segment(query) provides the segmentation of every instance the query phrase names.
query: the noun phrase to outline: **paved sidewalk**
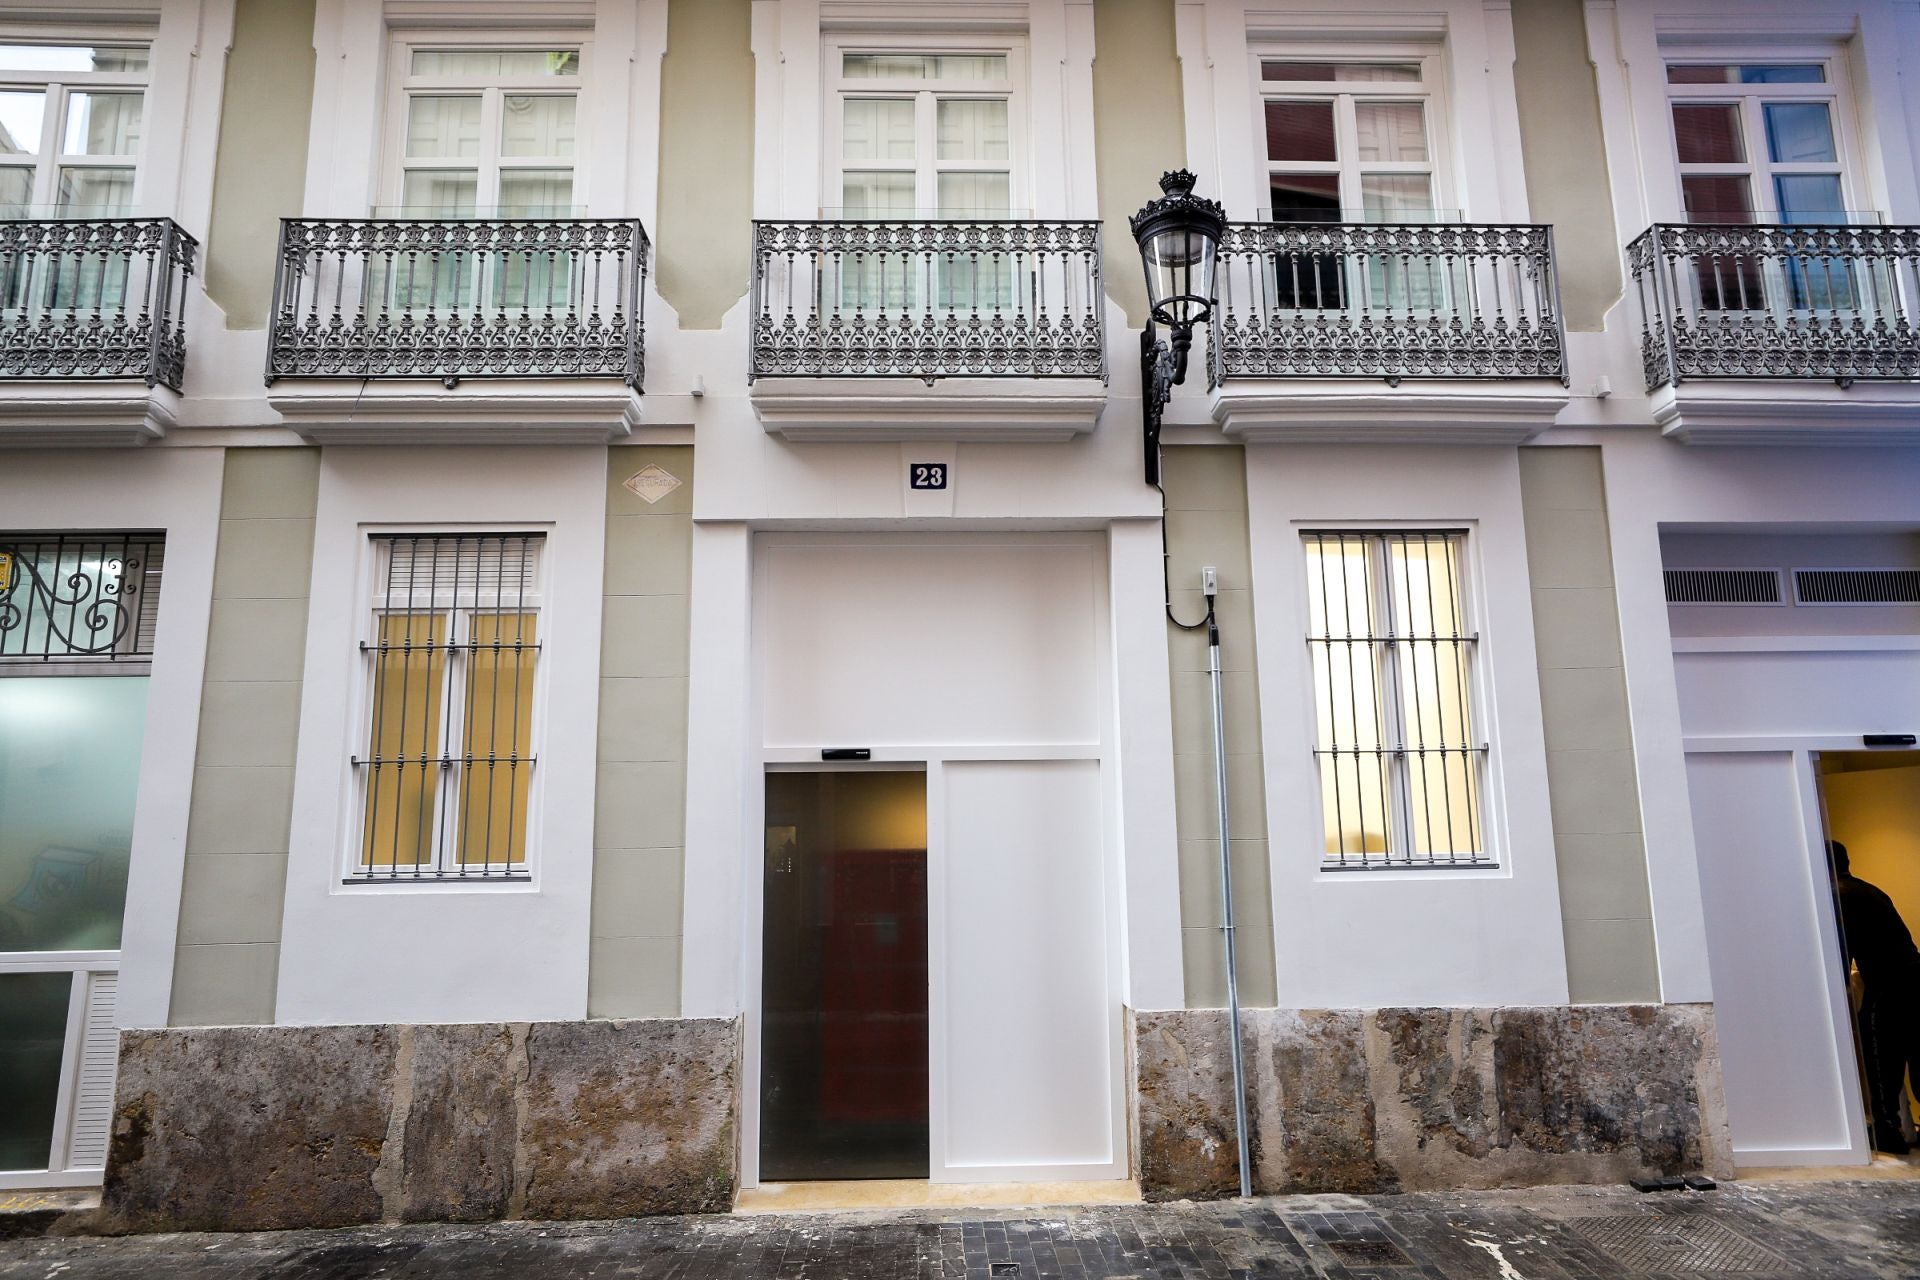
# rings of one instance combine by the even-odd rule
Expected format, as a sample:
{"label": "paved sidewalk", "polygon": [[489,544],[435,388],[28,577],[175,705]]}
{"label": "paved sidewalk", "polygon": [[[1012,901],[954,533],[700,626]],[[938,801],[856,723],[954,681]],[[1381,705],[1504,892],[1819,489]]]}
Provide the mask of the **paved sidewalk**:
{"label": "paved sidewalk", "polygon": [[1757,1280],[1920,1279],[1920,1181],[1746,1183],[1712,1192],[1639,1195],[1623,1188],[1564,1188],[1511,1192],[1385,1197],[1300,1197],[1224,1203],[971,1213],[926,1211],[655,1219],[604,1223],[362,1228],[335,1231],[19,1241],[0,1246],[0,1277],[69,1280],[170,1276],[336,1280],[456,1277],[460,1280],[565,1280],[594,1277],[706,1280],[737,1276],[775,1280],[1036,1280],[1176,1280],[1309,1277],[1343,1280],[1623,1280],[1628,1277],[1737,1276]]}

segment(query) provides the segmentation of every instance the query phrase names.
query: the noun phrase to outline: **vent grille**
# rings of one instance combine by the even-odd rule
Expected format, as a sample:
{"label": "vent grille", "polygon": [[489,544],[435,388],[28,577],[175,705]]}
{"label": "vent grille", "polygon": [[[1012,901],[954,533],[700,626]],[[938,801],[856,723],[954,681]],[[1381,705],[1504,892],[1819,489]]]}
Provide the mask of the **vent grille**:
{"label": "vent grille", "polygon": [[1669,604],[1770,605],[1782,603],[1781,574],[1776,569],[1669,569],[1664,571],[1666,598]]}
{"label": "vent grille", "polygon": [[1794,571],[1797,603],[1808,605],[1920,604],[1920,569],[1896,568],[1858,568],[1854,569],[1799,569]]}

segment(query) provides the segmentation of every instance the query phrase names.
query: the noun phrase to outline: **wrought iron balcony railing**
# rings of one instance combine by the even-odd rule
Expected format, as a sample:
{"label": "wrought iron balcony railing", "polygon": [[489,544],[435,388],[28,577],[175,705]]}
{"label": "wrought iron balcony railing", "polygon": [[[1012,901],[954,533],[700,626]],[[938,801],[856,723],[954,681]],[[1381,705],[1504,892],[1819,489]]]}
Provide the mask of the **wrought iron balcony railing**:
{"label": "wrought iron balcony railing", "polygon": [[1550,227],[1529,225],[1316,223],[1231,223],[1221,246],[1217,280],[1219,297],[1212,330],[1212,383],[1216,386],[1235,378],[1565,379],[1564,343]]}
{"label": "wrought iron balcony railing", "polygon": [[184,368],[184,285],[194,270],[197,242],[169,218],[114,219],[0,220],[0,377],[24,379],[134,379],[179,390]]}
{"label": "wrought iron balcony railing", "polygon": [[791,376],[818,377],[907,376],[927,380],[961,377],[1106,378],[1100,224],[1088,221],[936,220],[878,221],[756,222],[751,304],[754,323],[749,377]]}
{"label": "wrought iron balcony railing", "polygon": [[1912,380],[1920,377],[1920,226],[1657,224],[1631,242],[1628,255],[1643,320],[1642,355],[1649,391],[1693,378],[1754,379]]}
{"label": "wrought iron balcony railing", "polygon": [[643,304],[650,245],[643,227],[635,220],[520,218],[368,219],[283,219],[266,378],[439,378],[451,385],[465,378],[619,377],[638,390],[644,377]]}

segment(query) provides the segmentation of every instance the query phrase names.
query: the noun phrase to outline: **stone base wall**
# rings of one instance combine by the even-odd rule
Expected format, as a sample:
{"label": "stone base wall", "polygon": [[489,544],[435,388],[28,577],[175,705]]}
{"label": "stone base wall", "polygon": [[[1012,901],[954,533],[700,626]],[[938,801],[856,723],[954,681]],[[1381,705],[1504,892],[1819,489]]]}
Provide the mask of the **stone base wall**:
{"label": "stone base wall", "polygon": [[736,1180],[738,1027],[733,1021],[684,1019],[463,1025],[186,1028],[123,1033],[114,1130],[97,1229],[105,1232],[261,1230],[387,1222],[592,1218],[730,1211]]}
{"label": "stone base wall", "polygon": [[[1251,1157],[1257,1193],[1328,1192],[1365,1193],[1622,1181],[1635,1176],[1703,1171],[1731,1177],[1732,1165],[1712,1008],[1703,1004],[1492,1009],[1243,1010]],[[1149,1200],[1230,1196],[1239,1190],[1227,1016],[1223,1009],[1136,1013],[1138,1155],[1143,1192]]]}

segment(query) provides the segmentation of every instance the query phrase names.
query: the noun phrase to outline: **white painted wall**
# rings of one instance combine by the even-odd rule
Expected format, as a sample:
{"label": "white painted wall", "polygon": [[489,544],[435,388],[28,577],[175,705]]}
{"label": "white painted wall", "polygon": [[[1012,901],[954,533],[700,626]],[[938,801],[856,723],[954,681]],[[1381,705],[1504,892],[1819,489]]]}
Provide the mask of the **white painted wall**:
{"label": "white painted wall", "polygon": [[[1246,459],[1279,1006],[1314,1008],[1566,1004],[1568,995],[1516,455],[1511,447],[1395,449],[1388,467],[1380,449],[1250,445]],[[1491,748],[1482,819],[1499,869],[1330,873],[1321,870],[1323,844],[1307,619],[1308,585],[1301,530],[1342,526],[1467,528],[1470,589],[1479,634],[1476,718]]]}
{"label": "white painted wall", "polygon": [[[600,448],[338,448],[323,451],[276,1011],[282,1025],[583,1019],[586,1009],[607,452]],[[365,750],[360,639],[369,602],[367,531],[410,527],[433,530],[537,528],[545,531],[541,666],[545,696],[530,814],[531,883],[343,884],[355,835],[351,755]]]}

